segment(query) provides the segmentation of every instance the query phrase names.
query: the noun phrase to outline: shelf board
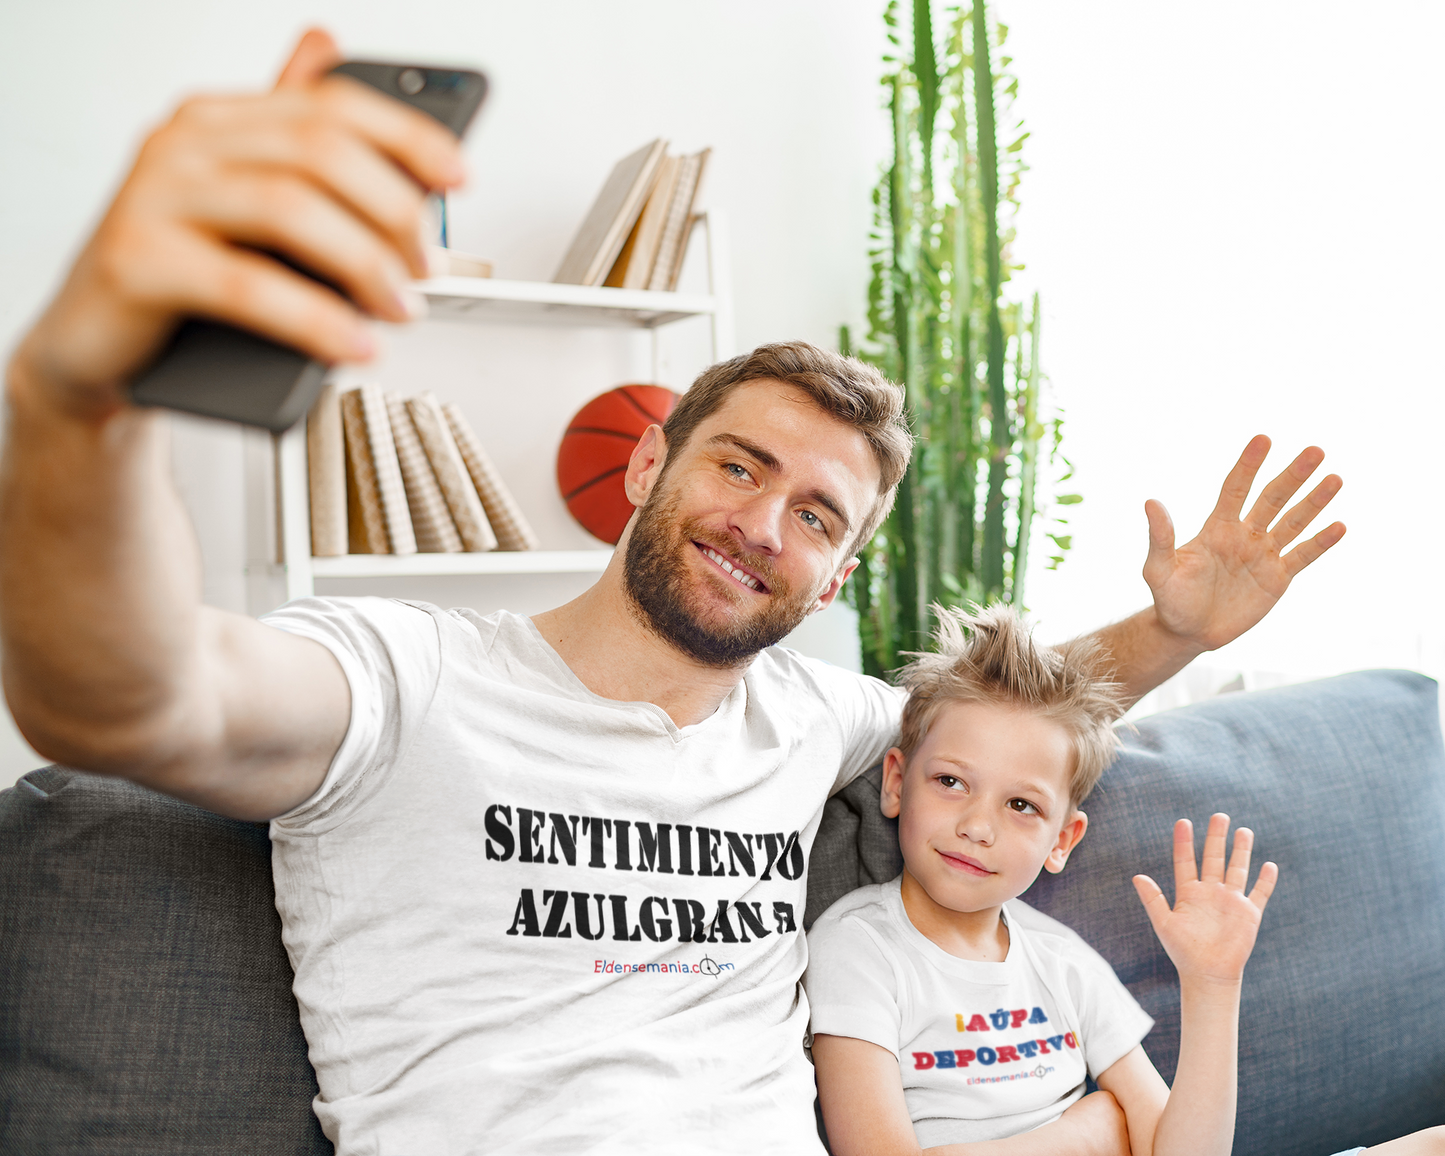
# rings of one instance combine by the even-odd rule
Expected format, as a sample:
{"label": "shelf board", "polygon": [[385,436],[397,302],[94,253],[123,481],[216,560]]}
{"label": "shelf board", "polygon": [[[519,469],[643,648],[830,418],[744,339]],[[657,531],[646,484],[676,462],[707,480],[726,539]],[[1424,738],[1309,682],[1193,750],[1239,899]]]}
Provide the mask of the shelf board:
{"label": "shelf board", "polygon": [[417,283],[429,301],[432,317],[478,321],[521,322],[578,326],[650,328],[690,317],[712,315],[716,310],[715,298],[705,295],[467,277],[441,277]]}
{"label": "shelf board", "polygon": [[613,554],[608,548],[564,551],[497,551],[482,553],[420,553],[409,555],[373,555],[359,554],[330,557],[314,557],[310,560],[313,576],[317,578],[358,578],[420,576],[529,574],[558,573],[601,573]]}

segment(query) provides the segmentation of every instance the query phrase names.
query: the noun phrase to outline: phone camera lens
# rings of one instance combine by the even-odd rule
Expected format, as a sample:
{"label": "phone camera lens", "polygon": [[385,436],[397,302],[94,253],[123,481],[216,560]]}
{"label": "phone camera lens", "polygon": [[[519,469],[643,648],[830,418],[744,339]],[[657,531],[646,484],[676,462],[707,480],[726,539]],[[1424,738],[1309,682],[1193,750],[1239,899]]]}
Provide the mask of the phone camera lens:
{"label": "phone camera lens", "polygon": [[408,96],[414,96],[418,94],[425,88],[427,83],[425,75],[419,68],[405,68],[399,73],[397,83],[401,91]]}

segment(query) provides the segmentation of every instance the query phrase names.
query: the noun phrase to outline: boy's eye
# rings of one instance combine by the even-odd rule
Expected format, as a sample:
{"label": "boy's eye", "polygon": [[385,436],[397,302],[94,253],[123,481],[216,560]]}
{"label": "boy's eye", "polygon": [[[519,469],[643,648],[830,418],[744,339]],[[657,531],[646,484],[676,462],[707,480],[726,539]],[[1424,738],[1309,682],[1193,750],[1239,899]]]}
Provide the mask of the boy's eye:
{"label": "boy's eye", "polygon": [[1008,801],[1007,805],[1009,809],[1021,814],[1039,813],[1037,806],[1027,800],[1020,798],[1015,798]]}
{"label": "boy's eye", "polygon": [[937,782],[947,789],[962,788],[963,784],[958,778],[945,774],[937,777]]}

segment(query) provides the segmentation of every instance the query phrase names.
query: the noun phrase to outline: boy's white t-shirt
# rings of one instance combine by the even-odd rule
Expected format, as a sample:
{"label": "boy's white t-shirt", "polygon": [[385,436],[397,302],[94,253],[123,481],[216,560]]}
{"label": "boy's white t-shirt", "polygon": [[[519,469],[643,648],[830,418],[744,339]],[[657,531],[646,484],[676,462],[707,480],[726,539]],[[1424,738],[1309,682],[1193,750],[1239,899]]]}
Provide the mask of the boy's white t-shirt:
{"label": "boy's white t-shirt", "polygon": [[527,619],[369,598],[299,600],[266,617],[269,624],[320,641],[338,658],[352,690],[351,725],[318,794],[271,825],[275,883],[300,1011],[320,1089],[315,1109],[339,1156],[470,1156],[481,1152],[818,1152],[811,1071],[802,1045],[808,1014],[798,983],[804,964],[805,863],[827,796],[879,759],[895,736],[901,699],[891,687],[777,648],[763,653],[710,719],[679,730],[658,706],[601,699],[582,684]]}
{"label": "boy's white t-shirt", "polygon": [[906,1103],[921,1147],[980,1142],[1019,1134],[1049,1123],[1083,1095],[1085,1075],[1096,1077],[1139,1044],[1154,1024],[1103,960],[1072,933],[1016,901],[1003,906],[1011,942],[1004,962],[967,961],[947,953],[912,926],[901,901],[901,879],[861,888],[840,899],[817,920],[808,936],[810,962],[804,982],[811,1011],[811,1032],[860,1039],[888,1049],[898,1057]]}

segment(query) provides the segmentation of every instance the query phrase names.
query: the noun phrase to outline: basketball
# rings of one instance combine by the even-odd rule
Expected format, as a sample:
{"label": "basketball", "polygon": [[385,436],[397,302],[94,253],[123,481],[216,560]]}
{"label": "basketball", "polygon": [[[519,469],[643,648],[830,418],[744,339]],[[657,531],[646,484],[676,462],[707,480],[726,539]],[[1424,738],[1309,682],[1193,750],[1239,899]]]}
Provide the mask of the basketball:
{"label": "basketball", "polygon": [[559,490],[571,514],[592,535],[615,546],[634,509],[625,493],[624,474],[633,449],[649,425],[662,425],[681,395],[663,386],[630,384],[611,389],[586,403],[571,419],[559,447],[556,470]]}

